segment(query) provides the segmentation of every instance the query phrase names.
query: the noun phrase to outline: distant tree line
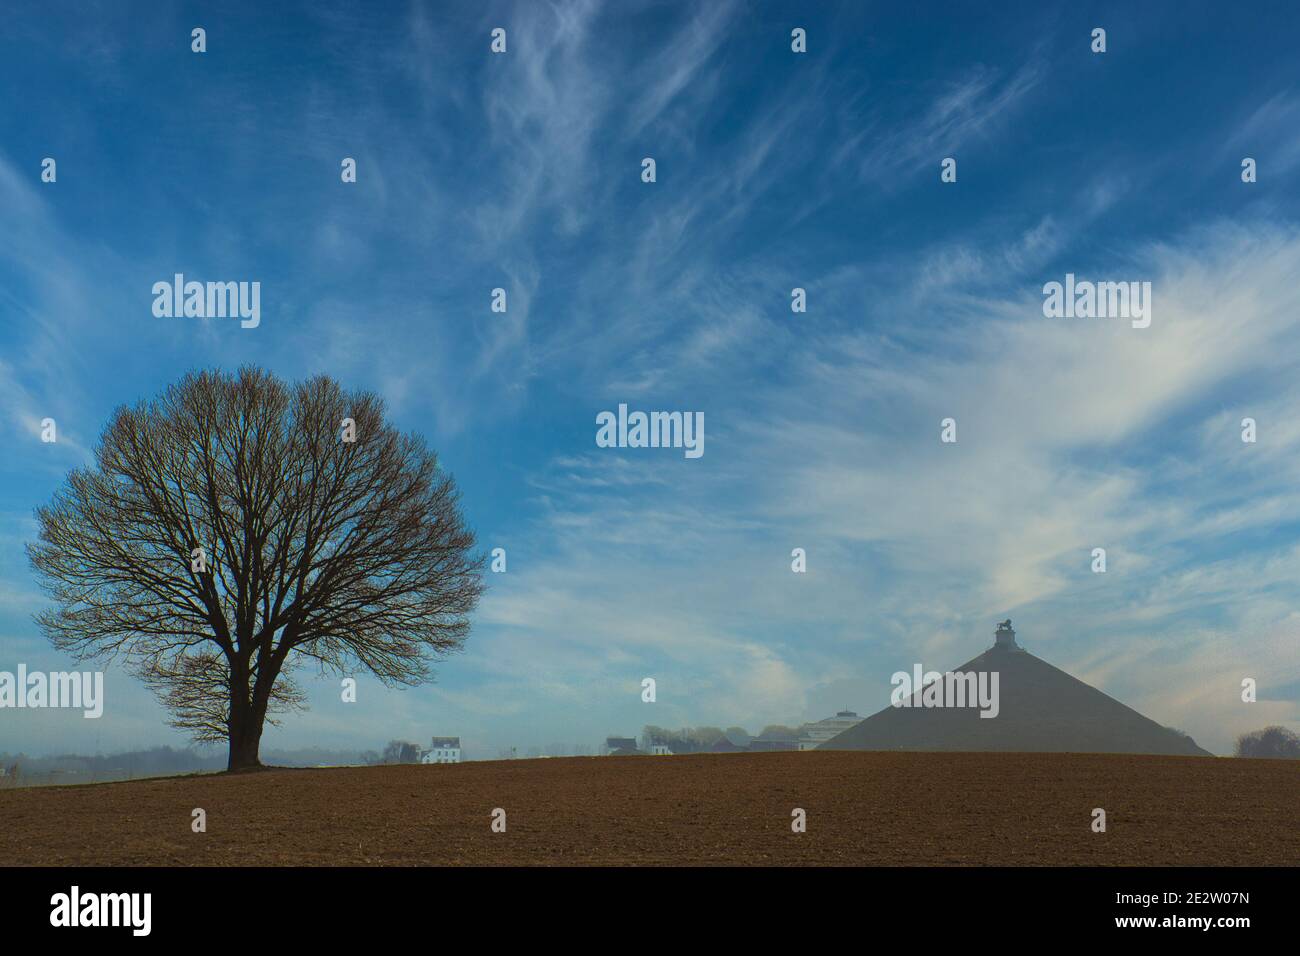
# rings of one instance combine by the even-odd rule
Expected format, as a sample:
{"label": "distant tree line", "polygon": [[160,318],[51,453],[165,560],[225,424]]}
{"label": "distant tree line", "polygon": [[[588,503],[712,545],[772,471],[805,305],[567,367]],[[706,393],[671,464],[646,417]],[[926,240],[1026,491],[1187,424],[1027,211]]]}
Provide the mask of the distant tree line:
{"label": "distant tree line", "polygon": [[1237,740],[1234,755],[1240,757],[1295,759],[1300,758],[1300,736],[1284,727],[1275,725],[1240,735]]}
{"label": "distant tree line", "polygon": [[[714,726],[684,727],[676,730],[655,725],[647,725],[643,728],[642,739],[643,747],[647,749],[654,744],[665,745],[676,754],[708,751],[724,738],[744,748],[753,737],[744,727],[734,726],[724,729]],[[766,725],[761,734],[798,737],[798,730],[784,725]]]}
{"label": "distant tree line", "polygon": [[84,782],[126,779],[184,773],[224,770],[225,757],[217,751],[208,754],[189,748],[179,749],[168,746],[104,755],[63,754],[51,756],[31,756],[21,753],[16,754],[0,753],[0,765],[11,772],[15,770],[25,785],[49,782]]}
{"label": "distant tree line", "polygon": [[[50,756],[35,756],[0,752],[0,766],[7,771],[3,778],[8,786],[19,782],[24,786],[64,783],[100,782],[182,774],[214,772],[225,769],[227,758],[218,748],[179,748],[161,746],[152,748],[102,755],[65,754]],[[322,765],[351,765],[379,763],[379,754],[373,751],[363,752],[314,748],[270,749],[265,754],[272,765],[307,767]]]}

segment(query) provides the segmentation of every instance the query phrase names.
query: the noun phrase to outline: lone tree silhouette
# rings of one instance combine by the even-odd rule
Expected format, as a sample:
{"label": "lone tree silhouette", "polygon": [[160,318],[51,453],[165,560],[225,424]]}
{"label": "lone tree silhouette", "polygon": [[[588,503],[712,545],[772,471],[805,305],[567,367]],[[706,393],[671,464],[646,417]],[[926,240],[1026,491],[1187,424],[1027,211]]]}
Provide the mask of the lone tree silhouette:
{"label": "lone tree silhouette", "polygon": [[56,605],[36,618],[53,645],[82,659],[123,657],[174,714],[171,722],[201,740],[229,740],[229,770],[258,767],[263,725],[304,700],[290,673],[298,665],[314,661],[322,671],[341,675],[364,668],[388,686],[429,680],[431,663],[462,647],[482,588],[481,567],[453,480],[418,436],[401,434],[385,422],[383,401],[369,392],[347,392],[325,375],[292,386],[259,369],[244,367],[238,373],[192,372],[156,399],[116,410],[94,452],[95,466],[75,469],[49,505],[38,509],[39,541],[28,545],[29,559]]}

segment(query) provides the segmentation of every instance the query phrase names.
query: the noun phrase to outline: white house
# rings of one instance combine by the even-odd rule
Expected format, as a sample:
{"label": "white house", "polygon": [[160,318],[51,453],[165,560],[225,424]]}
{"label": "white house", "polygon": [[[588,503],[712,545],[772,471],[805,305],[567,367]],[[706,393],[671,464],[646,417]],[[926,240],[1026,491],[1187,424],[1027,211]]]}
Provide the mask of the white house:
{"label": "white house", "polygon": [[461,746],[459,737],[432,737],[431,742],[431,748],[423,753],[421,757],[421,763],[425,764],[448,763],[461,763]]}

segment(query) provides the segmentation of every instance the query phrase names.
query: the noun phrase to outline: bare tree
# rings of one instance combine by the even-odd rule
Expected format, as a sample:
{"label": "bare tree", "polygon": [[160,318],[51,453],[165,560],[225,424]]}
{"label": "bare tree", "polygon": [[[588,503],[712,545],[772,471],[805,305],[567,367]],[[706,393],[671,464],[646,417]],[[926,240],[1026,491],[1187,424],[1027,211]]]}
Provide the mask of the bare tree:
{"label": "bare tree", "polygon": [[686,728],[684,736],[700,749],[706,750],[724,738],[725,734],[721,728],[709,726]]}
{"label": "bare tree", "polygon": [[385,748],[380,762],[384,764],[412,764],[419,763],[420,757],[420,748],[416,743],[398,740],[390,740]]}
{"label": "bare tree", "polygon": [[1235,756],[1286,759],[1300,758],[1300,736],[1283,726],[1275,725],[1258,730],[1242,734],[1238,737],[1235,747]]}
{"label": "bare tree", "polygon": [[38,509],[39,541],[28,545],[29,559],[56,605],[36,618],[53,645],[82,659],[123,656],[171,709],[174,723],[201,740],[228,739],[230,770],[259,766],[259,743],[268,716],[302,704],[302,695],[289,677],[294,665],[309,662],[334,675],[366,670],[388,685],[418,684],[431,678],[430,664],[461,648],[482,589],[481,568],[453,480],[418,436],[401,434],[385,422],[383,401],[369,392],[346,392],[327,376],[290,386],[264,371],[246,367],[237,373],[193,372],[154,400],[116,410],[94,452],[94,466],[74,469],[50,505]]}

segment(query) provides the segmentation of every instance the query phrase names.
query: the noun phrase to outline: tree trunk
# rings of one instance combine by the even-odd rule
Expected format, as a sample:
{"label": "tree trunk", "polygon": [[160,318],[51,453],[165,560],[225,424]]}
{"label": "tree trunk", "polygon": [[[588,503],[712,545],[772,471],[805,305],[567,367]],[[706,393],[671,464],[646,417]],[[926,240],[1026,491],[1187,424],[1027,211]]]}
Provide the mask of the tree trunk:
{"label": "tree trunk", "polygon": [[263,722],[247,704],[242,707],[232,708],[230,724],[228,771],[261,767],[259,753]]}
{"label": "tree trunk", "polygon": [[240,668],[231,674],[231,703],[229,721],[229,735],[228,772],[261,767],[259,752],[266,711],[264,703],[260,708],[255,701],[250,701],[247,672]]}

